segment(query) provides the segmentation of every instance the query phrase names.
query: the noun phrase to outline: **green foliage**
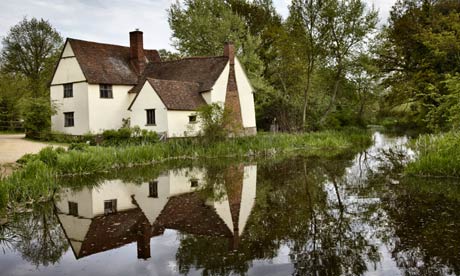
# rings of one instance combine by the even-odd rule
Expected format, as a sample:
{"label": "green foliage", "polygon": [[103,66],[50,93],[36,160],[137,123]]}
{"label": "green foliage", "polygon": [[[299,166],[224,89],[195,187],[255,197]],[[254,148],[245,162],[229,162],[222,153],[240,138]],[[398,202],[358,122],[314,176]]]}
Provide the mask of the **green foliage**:
{"label": "green foliage", "polygon": [[13,131],[22,130],[21,115],[19,108],[19,103],[21,99],[24,95],[28,95],[27,82],[24,78],[16,74],[5,73],[0,71],[0,131],[9,131],[7,130]]}
{"label": "green foliage", "polygon": [[22,117],[24,121],[24,128],[28,137],[37,137],[43,132],[49,132],[51,125],[51,117],[55,112],[50,103],[49,99],[45,98],[28,98],[22,100],[21,105],[21,109]]}
{"label": "green foliage", "polygon": [[86,151],[84,150],[88,149],[89,145],[85,143],[71,143],[68,148],[68,150],[82,151]]}
{"label": "green foliage", "polygon": [[443,177],[460,177],[460,133],[456,132],[451,132],[437,135],[430,134],[426,134],[419,137],[414,143],[413,147],[417,154],[417,158],[407,166],[406,173],[412,175],[426,176]]}
{"label": "green foliage", "polygon": [[[384,110],[392,115],[402,117],[402,119],[425,131],[445,131],[452,128],[451,111],[455,113],[456,99],[453,84],[456,80],[452,78],[460,67],[460,37],[456,34],[460,33],[460,3],[456,1],[425,1],[421,0],[407,1],[399,0],[393,8],[388,27],[383,30],[380,36],[380,45],[377,52],[380,56],[379,64],[386,77],[384,84],[388,87],[388,92],[382,103]],[[405,107],[404,109],[396,107]]]}
{"label": "green foliage", "polygon": [[136,126],[132,128],[125,127],[117,130],[105,130],[102,135],[103,139],[102,146],[113,146],[132,145],[136,145],[151,144],[159,142],[159,137],[157,133],[153,131],[149,131]]}
{"label": "green foliage", "polygon": [[174,139],[161,143],[147,144],[140,146],[127,145],[122,147],[86,147],[82,150],[75,148],[65,151],[61,148],[54,149],[46,148],[36,155],[30,155],[22,158],[22,168],[14,172],[11,176],[0,181],[0,189],[6,189],[10,202],[27,202],[33,200],[39,200],[50,197],[59,185],[58,178],[63,176],[84,175],[108,172],[115,169],[127,168],[137,165],[145,165],[164,162],[175,159],[230,157],[267,157],[271,158],[276,155],[283,155],[294,154],[330,156],[352,149],[368,146],[372,141],[369,133],[353,130],[343,132],[331,131],[306,134],[261,134],[250,137],[238,137],[205,145],[197,138]]}
{"label": "green foliage", "polygon": [[26,78],[28,82],[28,87],[31,91],[33,97],[47,97],[48,86],[62,44],[62,38],[56,30],[51,25],[48,21],[41,19],[39,20],[35,18],[29,19],[25,18],[20,22],[11,28],[6,36],[2,40],[3,46],[0,59],[3,72],[21,75]]}
{"label": "green foliage", "polygon": [[221,105],[217,103],[212,104],[203,106],[198,111],[198,117],[202,128],[201,133],[202,138],[204,143],[212,143],[224,140],[228,138],[230,134],[238,132],[232,121],[232,117],[229,110],[225,109]]}

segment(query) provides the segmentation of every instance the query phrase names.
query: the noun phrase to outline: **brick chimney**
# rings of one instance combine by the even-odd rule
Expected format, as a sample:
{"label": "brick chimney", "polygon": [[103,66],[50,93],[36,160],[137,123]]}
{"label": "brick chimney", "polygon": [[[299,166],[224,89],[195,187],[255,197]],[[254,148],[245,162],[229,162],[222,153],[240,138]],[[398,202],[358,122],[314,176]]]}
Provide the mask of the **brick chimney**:
{"label": "brick chimney", "polygon": [[140,74],[144,71],[146,61],[145,60],[145,56],[143,46],[143,32],[137,29],[134,31],[130,32],[130,59],[132,64],[135,68],[138,74]]}
{"label": "brick chimney", "polygon": [[226,42],[224,45],[224,56],[228,57],[229,60],[232,65],[234,64],[235,60],[235,47],[233,43],[234,42]]}

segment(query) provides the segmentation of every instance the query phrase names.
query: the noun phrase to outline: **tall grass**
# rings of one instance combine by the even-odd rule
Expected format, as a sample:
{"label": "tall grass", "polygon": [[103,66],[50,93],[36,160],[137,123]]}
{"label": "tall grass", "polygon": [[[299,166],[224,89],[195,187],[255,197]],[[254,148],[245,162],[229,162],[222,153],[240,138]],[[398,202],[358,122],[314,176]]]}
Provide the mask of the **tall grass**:
{"label": "tall grass", "polygon": [[26,202],[51,196],[57,187],[62,185],[57,179],[63,176],[87,175],[111,171],[111,170],[141,165],[153,164],[175,159],[231,157],[271,157],[275,155],[294,154],[329,156],[336,154],[358,147],[366,147],[372,143],[370,134],[363,131],[359,132],[353,131],[323,131],[325,132],[298,134],[268,134],[264,133],[251,137],[240,137],[204,145],[199,138],[170,140],[166,142],[140,146],[108,147],[85,147],[79,150],[69,150],[46,148],[36,155],[28,155],[24,160],[24,164],[22,168],[0,182],[0,193],[7,194],[9,202]]}
{"label": "tall grass", "polygon": [[435,177],[460,177],[460,132],[450,132],[448,133],[434,135],[432,134],[420,136],[413,144],[413,146],[418,155],[416,160],[408,164],[405,171],[408,175],[413,175]]}

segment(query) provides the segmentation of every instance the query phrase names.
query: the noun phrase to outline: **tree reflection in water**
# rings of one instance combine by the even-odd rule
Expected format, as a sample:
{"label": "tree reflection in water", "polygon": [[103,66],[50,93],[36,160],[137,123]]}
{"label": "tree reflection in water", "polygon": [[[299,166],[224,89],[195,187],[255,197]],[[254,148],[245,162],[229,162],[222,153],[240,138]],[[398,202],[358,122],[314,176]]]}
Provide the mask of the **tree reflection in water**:
{"label": "tree reflection in water", "polygon": [[[180,274],[190,274],[197,270],[206,275],[247,274],[255,264],[268,264],[279,258],[281,248],[292,266],[283,266],[283,273],[295,275],[364,275],[390,263],[391,267],[385,275],[460,275],[460,186],[457,181],[413,179],[401,176],[404,165],[412,155],[403,145],[407,139],[391,139],[376,133],[374,146],[363,152],[328,158],[304,158],[300,156],[282,160],[259,160],[256,167],[254,160],[246,163],[227,161],[183,164],[179,167],[134,169],[126,173],[118,172],[111,177],[134,191],[133,206],[141,210],[143,197],[147,197],[149,182],[168,169],[190,179],[195,172],[204,172],[204,185],[183,194],[165,196],[164,209],[157,217],[149,217],[148,208],[143,208],[139,215],[147,214],[152,232],[148,234],[160,238],[164,229],[175,229],[179,240],[175,261]],[[8,224],[0,227],[1,247],[19,252],[25,260],[38,266],[55,264],[69,247],[51,203],[36,204],[31,212],[18,215]],[[256,176],[257,186],[251,188],[250,210],[242,211],[246,171],[250,171]],[[103,184],[107,176],[87,183],[81,179],[68,183],[79,188]],[[219,202],[227,203],[229,218],[225,219],[214,208],[220,208]],[[193,210],[203,210],[203,215],[195,214]],[[117,250],[115,245],[105,250]]]}
{"label": "tree reflection in water", "polygon": [[54,212],[54,206],[53,202],[49,201],[38,204],[34,204],[33,208],[26,212],[14,215],[9,223],[0,227],[2,242],[5,248],[19,252],[23,259],[33,264],[37,267],[41,265],[46,266],[58,263],[65,252],[69,249],[69,245],[64,233]]}

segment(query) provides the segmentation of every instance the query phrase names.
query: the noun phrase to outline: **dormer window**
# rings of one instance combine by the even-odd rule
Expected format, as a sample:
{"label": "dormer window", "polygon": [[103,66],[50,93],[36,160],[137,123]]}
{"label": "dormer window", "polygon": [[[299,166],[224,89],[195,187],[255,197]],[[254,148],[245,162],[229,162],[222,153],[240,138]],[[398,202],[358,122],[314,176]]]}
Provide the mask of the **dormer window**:
{"label": "dormer window", "polygon": [[100,98],[113,98],[112,87],[112,85],[108,84],[100,84]]}
{"label": "dormer window", "polygon": [[73,84],[71,83],[67,83],[69,84],[65,84],[63,85],[64,91],[64,98],[69,98],[73,97]]}

